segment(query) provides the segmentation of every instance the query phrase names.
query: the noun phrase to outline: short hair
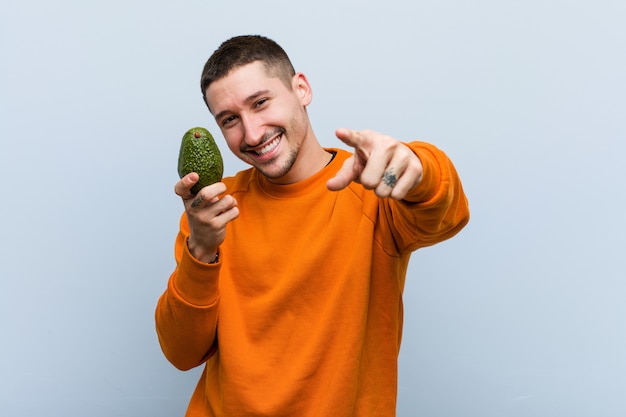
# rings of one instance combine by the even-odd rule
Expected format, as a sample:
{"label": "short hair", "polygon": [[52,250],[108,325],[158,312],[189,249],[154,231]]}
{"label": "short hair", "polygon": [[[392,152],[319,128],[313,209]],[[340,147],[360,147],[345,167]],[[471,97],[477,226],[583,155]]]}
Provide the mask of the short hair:
{"label": "short hair", "polygon": [[205,64],[201,76],[201,92],[206,104],[205,93],[210,84],[228,75],[232,70],[256,61],[262,62],[268,73],[279,78],[291,89],[291,80],[295,74],[294,68],[287,54],[282,47],[272,40],[266,37],[258,35],[244,35],[233,37],[225,41],[214,51]]}

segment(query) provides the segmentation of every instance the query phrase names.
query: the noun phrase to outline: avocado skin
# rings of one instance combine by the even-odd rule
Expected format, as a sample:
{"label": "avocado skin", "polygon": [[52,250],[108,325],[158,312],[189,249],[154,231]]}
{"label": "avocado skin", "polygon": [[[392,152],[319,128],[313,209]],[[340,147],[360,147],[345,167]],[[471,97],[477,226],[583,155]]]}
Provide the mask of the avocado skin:
{"label": "avocado skin", "polygon": [[195,127],[187,131],[183,136],[179,153],[178,164],[178,173],[181,178],[190,173],[195,172],[199,174],[199,180],[191,189],[192,194],[196,194],[205,186],[221,181],[223,174],[223,160],[219,149],[213,137],[209,131],[202,127]]}

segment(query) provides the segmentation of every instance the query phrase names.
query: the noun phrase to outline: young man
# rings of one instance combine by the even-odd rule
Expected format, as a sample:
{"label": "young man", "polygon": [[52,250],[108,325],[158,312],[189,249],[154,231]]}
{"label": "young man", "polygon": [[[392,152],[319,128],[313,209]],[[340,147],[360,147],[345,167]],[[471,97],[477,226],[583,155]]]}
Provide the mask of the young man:
{"label": "young man", "polygon": [[175,247],[177,266],[156,308],[156,327],[164,355],[178,368],[185,371],[205,363],[204,371],[189,403],[187,416],[221,416],[366,417],[396,415],[397,367],[403,320],[402,293],[411,252],[447,239],[463,229],[469,218],[467,202],[452,162],[438,148],[423,142],[404,143],[376,132],[339,129],[335,135],[355,152],[323,148],[317,140],[306,114],[313,95],[305,74],[295,72],[285,52],[274,42],[261,36],[241,36],[227,40],[210,57],[203,70],[201,86],[203,96],[231,151],[253,167],[193,194],[189,190],[199,177],[194,172],[182,178],[174,187],[185,206]]}

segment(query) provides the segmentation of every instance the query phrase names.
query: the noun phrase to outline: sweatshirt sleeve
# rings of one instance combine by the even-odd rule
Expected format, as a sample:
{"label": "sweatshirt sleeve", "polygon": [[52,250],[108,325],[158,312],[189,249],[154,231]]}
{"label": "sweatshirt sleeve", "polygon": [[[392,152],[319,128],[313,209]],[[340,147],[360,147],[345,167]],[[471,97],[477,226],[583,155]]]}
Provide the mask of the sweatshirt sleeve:
{"label": "sweatshirt sleeve", "polygon": [[180,228],[175,245],[176,268],[170,276],[167,288],[158,301],[155,314],[156,331],[163,352],[167,359],[177,368],[183,370],[191,369],[203,363],[213,354],[215,349],[217,321],[219,299],[218,280],[221,261],[214,264],[205,264],[198,261],[190,254],[186,243],[189,232],[185,214],[182,215]]}
{"label": "sweatshirt sleeve", "polygon": [[401,201],[385,200],[384,208],[392,231],[395,249],[400,253],[410,252],[422,247],[430,246],[448,239],[457,234],[469,222],[469,206],[460,179],[452,162],[443,151],[431,144],[423,142],[406,143],[420,159],[423,167],[422,181]]}

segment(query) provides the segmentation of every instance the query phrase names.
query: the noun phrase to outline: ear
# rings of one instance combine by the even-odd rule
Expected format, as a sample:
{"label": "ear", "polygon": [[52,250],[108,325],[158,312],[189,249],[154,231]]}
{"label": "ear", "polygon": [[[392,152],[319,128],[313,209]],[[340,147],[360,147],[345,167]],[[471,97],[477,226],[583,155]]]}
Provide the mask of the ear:
{"label": "ear", "polygon": [[306,76],[302,73],[296,73],[292,80],[292,87],[298,96],[302,105],[306,107],[312,100],[312,91],[310,85]]}

